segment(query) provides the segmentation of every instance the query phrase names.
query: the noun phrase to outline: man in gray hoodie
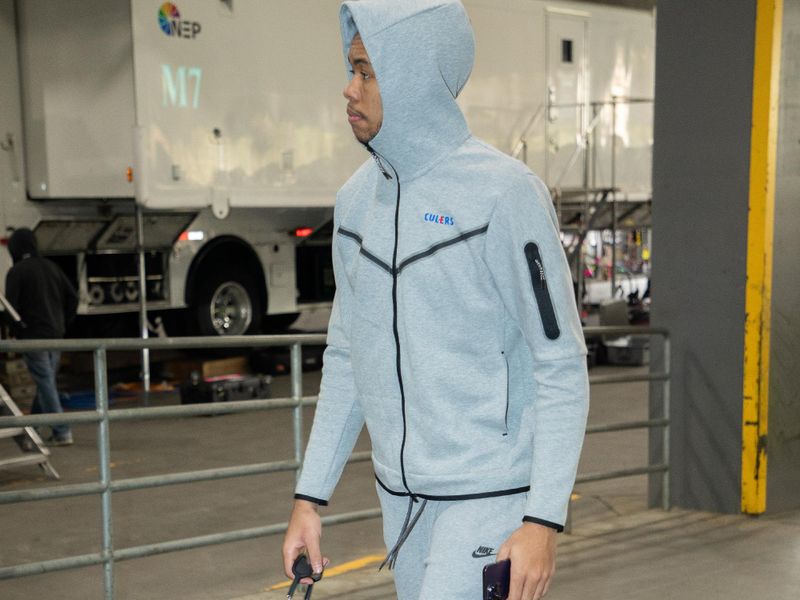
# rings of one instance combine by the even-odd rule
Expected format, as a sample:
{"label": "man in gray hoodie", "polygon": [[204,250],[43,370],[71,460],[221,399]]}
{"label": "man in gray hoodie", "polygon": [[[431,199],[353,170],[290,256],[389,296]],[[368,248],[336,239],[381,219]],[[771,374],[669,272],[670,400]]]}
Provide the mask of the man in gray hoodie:
{"label": "man in gray hoodie", "polygon": [[365,0],[344,2],[340,15],[345,58],[351,78],[345,90],[348,120],[355,136],[372,156],[338,192],[335,208],[333,254],[337,290],[330,322],[319,401],[283,549],[287,575],[294,558],[305,549],[315,571],[323,569],[317,506],[327,504],[364,423],[372,441],[372,459],[384,522],[384,534],[400,600],[480,600],[482,567],[496,560],[511,558],[511,600],[535,600],[546,594],[555,564],[555,533],[563,529],[585,429],[588,399],[585,347],[555,213],[546,186],[523,165],[473,137],[456,102],[473,66],[474,42],[470,22],[459,0]]}

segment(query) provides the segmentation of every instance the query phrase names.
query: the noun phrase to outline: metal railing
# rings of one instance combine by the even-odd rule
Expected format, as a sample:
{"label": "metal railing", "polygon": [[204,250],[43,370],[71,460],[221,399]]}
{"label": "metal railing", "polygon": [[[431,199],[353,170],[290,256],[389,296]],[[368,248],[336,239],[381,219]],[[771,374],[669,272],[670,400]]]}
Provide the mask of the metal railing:
{"label": "metal railing", "polygon": [[[552,115],[561,109],[577,111],[575,135],[576,145],[554,178],[550,172],[550,150],[544,150],[545,167],[544,178],[548,183],[558,218],[560,228],[564,231],[564,193],[573,198],[570,204],[574,208],[576,198],[585,217],[578,221],[576,232],[577,237],[575,274],[579,287],[579,305],[584,285],[584,277],[582,245],[588,231],[597,229],[593,217],[587,218],[590,213],[598,208],[596,200],[602,198],[602,203],[609,202],[611,211],[611,268],[610,278],[611,296],[615,297],[617,288],[616,269],[618,249],[617,237],[618,223],[625,218],[617,215],[617,194],[623,191],[618,185],[618,138],[617,134],[618,108],[622,106],[653,105],[653,99],[611,95],[610,100],[570,103],[555,103],[549,95],[546,103],[540,104],[527,123],[510,151],[512,157],[528,163],[528,141],[531,131],[543,115],[547,115],[540,133],[545,139],[545,146],[549,143],[549,127],[558,119]],[[597,131],[603,119],[608,119],[610,110],[609,180],[598,187],[597,167],[599,163],[597,153],[598,148]],[[563,184],[568,177],[575,175],[574,168],[579,161],[583,171],[577,175],[581,182],[579,186],[564,189]]]}
{"label": "metal railing", "polygon": [[[113,538],[112,493],[187,483],[291,471],[297,475],[302,464],[303,444],[303,407],[316,405],[317,396],[303,396],[302,369],[302,344],[325,344],[324,334],[137,339],[0,341],[0,352],[23,352],[44,350],[93,353],[96,410],[67,413],[0,417],[0,428],[87,423],[96,423],[98,428],[99,482],[94,483],[70,484],[0,493],[0,505],[90,495],[101,495],[102,543],[101,552],[64,557],[57,559],[0,567],[0,580],[103,564],[104,569],[104,598],[114,600],[114,563],[165,553],[269,536],[284,533],[289,523],[280,523],[125,548],[115,548]],[[107,352],[124,350],[207,349],[269,347],[290,347],[291,397],[218,403],[108,410]],[[293,408],[293,459],[141,477],[112,480],[111,471],[109,426],[111,422],[264,411]],[[592,426],[587,429],[587,434],[645,428],[663,428],[663,462],[633,469],[625,469],[580,475],[577,484],[642,474],[662,474],[662,506],[669,508],[668,475],[669,381],[669,336],[665,329],[633,327],[594,327],[584,329],[585,335],[658,335],[664,337],[665,367],[664,372],[635,375],[605,375],[589,377],[592,384],[656,381],[664,382],[664,413],[662,418]],[[322,517],[322,525],[340,524],[380,517],[381,509],[375,508]],[[370,452],[354,452],[348,463],[370,461]]]}
{"label": "metal railing", "polygon": [[590,384],[597,385],[620,383],[649,382],[662,382],[662,394],[661,399],[662,409],[660,417],[643,420],[628,421],[588,426],[586,430],[587,435],[602,433],[625,431],[637,429],[661,429],[662,435],[658,461],[641,467],[583,474],[579,474],[575,482],[579,484],[645,474],[661,476],[661,506],[665,511],[670,508],[669,472],[670,400],[671,356],[671,344],[668,329],[662,328],[632,326],[604,327],[584,327],[584,336],[623,336],[627,335],[646,336],[659,336],[662,340],[663,358],[661,364],[664,370],[649,373],[620,375],[594,375],[589,378]]}
{"label": "metal railing", "polygon": [[527,164],[528,160],[528,144],[527,137],[530,131],[544,113],[545,106],[544,104],[540,104],[532,115],[522,131],[516,143],[512,149],[510,154],[511,158],[520,159],[523,163]]}

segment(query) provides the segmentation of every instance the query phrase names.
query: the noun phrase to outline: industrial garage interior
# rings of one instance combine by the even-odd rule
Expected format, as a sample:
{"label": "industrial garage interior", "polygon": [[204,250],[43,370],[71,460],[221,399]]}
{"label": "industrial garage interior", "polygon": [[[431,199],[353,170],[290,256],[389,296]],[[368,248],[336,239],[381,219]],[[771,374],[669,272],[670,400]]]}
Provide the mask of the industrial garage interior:
{"label": "industrial garage interior", "polygon": [[[491,390],[506,406],[472,410],[508,447],[516,426],[514,384],[536,398],[547,393],[539,375],[514,370],[567,358],[542,354],[504,301],[487,308],[525,349],[520,356],[502,346],[494,357],[493,325],[469,319],[486,301],[470,296],[467,270],[442,269],[413,291],[402,284],[415,263],[460,251],[495,276],[481,249],[494,221],[465,224],[449,199],[431,198],[413,222],[427,241],[417,249],[401,236],[402,195],[421,189],[382,154],[381,137],[361,141],[357,130],[373,113],[355,111],[353,85],[371,85],[349,55],[348,25],[360,23],[384,98],[379,127],[390,132],[393,103],[421,97],[422,91],[381,81],[382,54],[359,5],[386,19],[464,7],[474,36],[474,64],[454,91],[444,72],[457,66],[455,37],[431,41],[440,75],[472,136],[521,172],[533,171],[545,199],[570,301],[559,305],[557,268],[529,242],[520,287],[529,293],[537,340],[562,341],[572,333],[585,348],[590,400],[575,484],[565,492],[566,520],[524,517],[535,526],[557,530],[557,561],[546,599],[670,600],[797,599],[800,582],[800,241],[800,1],[785,0],[351,0],[340,15],[341,0],[0,0],[0,337],[0,599],[261,600],[310,597],[286,576],[282,546],[300,501],[318,504],[326,566],[314,599],[396,600],[398,569],[378,568],[417,523],[413,518],[388,544],[382,526],[383,493],[401,497],[421,515],[427,503],[471,502],[500,493],[454,495],[413,492],[404,465],[413,439],[406,412],[438,382]],[[330,499],[305,494],[298,485],[308,442],[327,428],[346,451],[348,431],[329,408],[334,394],[347,392],[354,407],[374,403]],[[442,451],[465,456],[484,441],[465,426],[464,414],[431,405],[431,414],[415,415],[438,442],[458,436],[465,442]],[[382,448],[369,437],[389,421],[396,430],[402,493],[384,484]],[[391,366],[340,391],[341,349],[346,338],[346,360]],[[345,204],[362,173],[370,194],[392,213]],[[34,259],[65,291],[19,282]],[[474,372],[448,373],[453,355],[479,348]],[[384,412],[381,386],[398,383],[397,413]],[[418,113],[406,122],[426,124],[420,148],[440,130]],[[347,301],[362,322],[343,334]],[[481,543],[471,557],[484,560],[504,551]],[[58,311],[58,331],[31,314]],[[501,182],[506,171],[482,170],[480,182]],[[427,380],[402,379],[413,361]],[[56,398],[50,399],[39,368],[50,374]],[[20,232],[37,247],[19,255]],[[492,387],[495,362],[504,369],[502,385]],[[354,331],[375,333],[360,349]],[[575,300],[576,326],[563,316]],[[411,161],[424,159],[410,137]],[[435,600],[471,600],[455,592]],[[461,344],[444,352],[440,337]],[[439,172],[433,160],[419,178]],[[479,288],[503,287],[488,277]],[[421,570],[437,561],[419,556]]]}

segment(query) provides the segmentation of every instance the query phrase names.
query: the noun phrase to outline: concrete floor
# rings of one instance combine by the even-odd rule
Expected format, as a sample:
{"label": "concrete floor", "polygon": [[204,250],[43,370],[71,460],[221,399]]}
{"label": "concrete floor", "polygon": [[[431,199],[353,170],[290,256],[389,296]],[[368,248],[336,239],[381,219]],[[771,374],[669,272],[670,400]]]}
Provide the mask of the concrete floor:
{"label": "concrete floor", "polygon": [[[571,534],[560,539],[557,574],[548,596],[549,600],[599,599],[604,600],[740,600],[748,599],[781,600],[797,599],[800,592],[800,511],[758,518],[702,513],[674,509],[668,512],[652,510],[586,521],[576,526]],[[318,600],[392,600],[396,598],[390,574],[369,569],[320,583],[312,596]],[[280,600],[285,598],[285,589],[241,597],[235,600]]]}
{"label": "concrete floor", "polygon": [[[673,510],[669,512],[647,510],[644,476],[579,486],[573,506],[573,534],[560,537],[559,570],[549,597],[555,599],[741,599],[795,600],[800,594],[800,511],[755,519]],[[283,459],[291,457],[290,410],[259,414],[112,424],[112,477],[119,478]],[[293,484],[292,474],[277,474],[114,494],[114,542],[118,548],[286,521],[290,507]],[[285,597],[286,590],[267,591],[283,580],[279,536],[118,563],[115,567],[115,597],[119,600],[269,600]],[[3,506],[0,510],[0,567],[100,550],[99,498],[88,497]],[[61,600],[90,600],[102,597],[102,569],[88,568],[0,582],[0,600],[56,596]],[[581,472],[641,465],[646,459],[646,432],[628,432],[590,436],[585,444]],[[378,520],[326,528],[323,545],[334,566],[384,552]],[[646,415],[645,384],[598,386],[592,392],[591,423],[641,418]],[[93,426],[75,427],[76,446],[53,449],[53,459],[64,484],[94,481],[97,476],[96,440]],[[313,598],[394,599],[389,574],[376,574],[372,568],[322,580]],[[369,464],[349,466],[326,514],[378,506]],[[0,492],[51,485],[34,467],[0,471]],[[288,394],[288,381],[279,377],[274,384],[275,397]],[[307,393],[318,388],[318,372],[305,375]],[[0,452],[13,455],[16,446],[5,440]],[[176,397],[165,395],[153,402],[172,403]],[[368,449],[368,440],[362,436],[358,449]]]}

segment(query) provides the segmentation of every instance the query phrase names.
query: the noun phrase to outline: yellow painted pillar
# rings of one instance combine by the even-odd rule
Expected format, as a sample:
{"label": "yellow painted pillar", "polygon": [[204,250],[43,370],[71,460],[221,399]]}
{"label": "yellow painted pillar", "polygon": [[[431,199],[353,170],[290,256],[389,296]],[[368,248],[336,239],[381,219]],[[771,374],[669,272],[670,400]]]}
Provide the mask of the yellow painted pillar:
{"label": "yellow painted pillar", "polygon": [[776,165],[783,0],[757,0],[755,48],[752,106],[752,123],[748,223],[743,390],[742,435],[741,512],[759,514],[766,510],[767,471],[768,396],[769,386],[771,306]]}

